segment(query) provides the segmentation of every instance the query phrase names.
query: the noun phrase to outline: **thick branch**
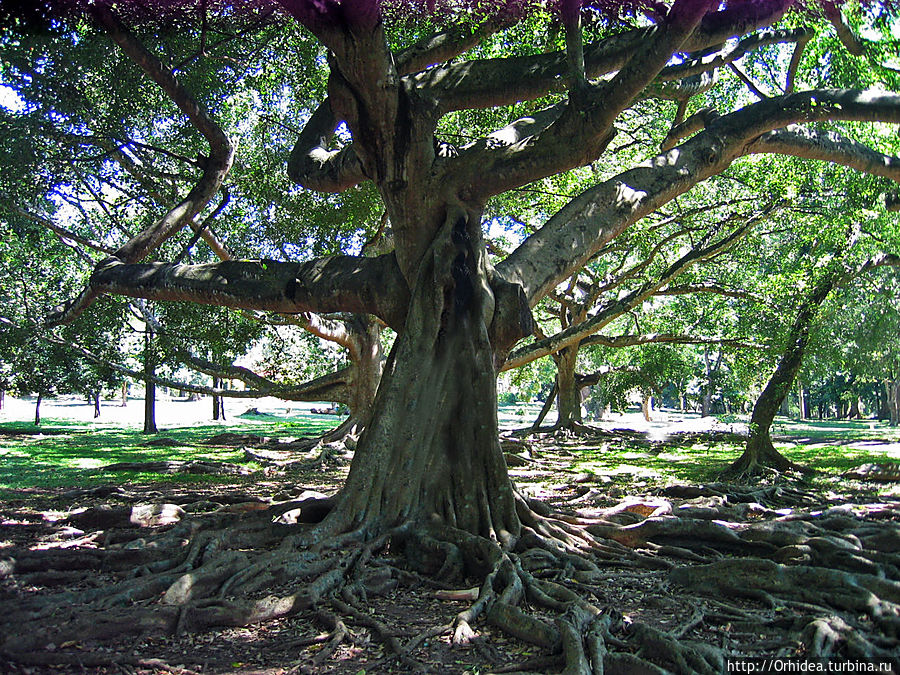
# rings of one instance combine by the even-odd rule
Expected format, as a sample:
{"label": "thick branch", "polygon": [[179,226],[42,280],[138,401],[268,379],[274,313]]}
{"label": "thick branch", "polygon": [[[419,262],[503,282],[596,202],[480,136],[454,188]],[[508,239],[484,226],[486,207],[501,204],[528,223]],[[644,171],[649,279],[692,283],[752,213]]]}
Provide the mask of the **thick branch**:
{"label": "thick branch", "polygon": [[651,333],[642,335],[627,335],[613,336],[597,335],[589,337],[581,342],[581,346],[600,345],[615,348],[619,348],[649,344],[720,345],[748,349],[764,349],[764,346],[747,340],[735,338],[723,338],[707,336],[696,336],[666,333]]}
{"label": "thick branch", "polygon": [[685,295],[699,293],[708,293],[721,296],[762,302],[766,299],[742,289],[729,289],[714,283],[697,283],[695,284],[685,284],[676,286],[670,285],[658,290],[653,294],[660,296]]}
{"label": "thick branch", "polygon": [[[89,291],[95,293],[111,293],[147,299],[191,301],[206,304],[289,313],[345,311],[374,314],[393,327],[402,326],[407,304],[408,291],[392,254],[375,258],[358,258],[350,256],[338,256],[301,263],[286,263],[274,261],[229,261],[204,265],[182,265],[158,263],[128,265],[112,259],[101,263],[90,278]],[[50,322],[59,322],[68,316],[65,308]]]}
{"label": "thick branch", "polygon": [[298,138],[288,161],[288,175],[293,181],[306,188],[322,192],[338,193],[352,187],[367,179],[352,143],[336,151],[328,149],[338,123],[332,110],[330,99],[326,98],[310,118]]}
{"label": "thick branch", "polygon": [[[529,237],[505,260],[497,265],[498,271],[511,282],[521,283],[532,305],[581,266],[606,244],[635,222],[707,178],[721,172],[737,157],[755,152],[780,151],[797,147],[797,142],[782,135],[753,142],[759,136],[797,122],[834,120],[900,122],[900,95],[853,90],[819,90],[769,98],[708,122],[706,129],[681,145],[582,193],[559,211],[537,232]],[[858,152],[836,151],[844,147],[837,144],[808,143],[804,151],[811,157],[816,147],[822,159],[841,162],[879,175],[896,176],[896,161],[857,161]],[[775,138],[784,142],[776,150]]]}
{"label": "thick branch", "polygon": [[[566,91],[569,64],[564,51],[533,56],[477,60],[437,67],[415,76],[416,85],[437,100],[445,113],[455,110],[511,105],[519,101],[533,100],[554,92]],[[727,9],[707,15],[679,47],[684,50],[694,52],[723,43],[730,39],[771,25],[781,17],[791,3],[781,0],[767,0],[750,6],[743,4],[736,10]],[[585,73],[588,78],[597,78],[620,70],[638,50],[646,47],[648,40],[657,30],[656,26],[632,30],[609,37],[584,47]]]}
{"label": "thick branch", "polygon": [[581,87],[570,95],[568,103],[557,118],[548,125],[537,123],[533,131],[522,140],[511,145],[496,148],[488,142],[462,153],[451,164],[450,172],[463,175],[450,180],[465,185],[465,193],[477,199],[491,196],[547,176],[585,164],[599,156],[612,139],[614,119],[635,99],[666,65],[673,53],[679,49],[703,17],[709,4],[709,0],[676,0],[665,23],[653,29],[620,70],[609,82]]}
{"label": "thick branch", "polygon": [[828,161],[847,166],[862,172],[888,178],[900,182],[900,158],[886,155],[873,150],[866,145],[847,138],[835,132],[814,130],[792,125],[787,128],[763,134],[748,147],[752,153],[773,153],[796,156],[801,158]]}
{"label": "thick branch", "polygon": [[[285,400],[302,401],[325,401],[348,402],[347,388],[352,378],[351,370],[347,368],[295,385],[285,385],[270,381],[241,366],[215,364],[195,356],[184,354],[189,357],[184,363],[195,371],[225,379],[237,379],[256,388],[242,390],[208,387],[154,375],[151,379],[155,384],[193,393],[234,398],[258,398],[270,396]],[[43,332],[41,339],[71,350],[87,360],[104,366],[136,380],[146,380],[147,374],[143,370],[134,370],[105,358],[78,344]],[[0,317],[0,321],[14,326],[8,319]]]}
{"label": "thick branch", "polygon": [[143,258],[195,217],[208,204],[220,187],[232,164],[234,149],[230,140],[196,100],[177,80],[171,70],[166,66],[139,41],[123,27],[113,12],[102,5],[97,5],[93,14],[113,40],[169,97],[188,118],[192,124],[206,139],[210,146],[210,154],[201,178],[185,199],[165,214],[162,218],[129,241],[116,252],[116,257],[127,262],[134,262]]}
{"label": "thick branch", "polygon": [[702,248],[690,251],[673,264],[656,278],[643,284],[623,297],[615,299],[598,309],[589,319],[567,328],[556,334],[515,350],[509,357],[503,367],[504,370],[519,367],[544,356],[555,353],[568,346],[582,342],[586,338],[598,332],[612,321],[640,304],[673,279],[693,265],[720,253],[741,239],[757,222],[771,214],[772,208],[752,218],[727,236]]}
{"label": "thick branch", "polygon": [[832,24],[840,41],[850,54],[857,56],[863,56],[865,53],[865,46],[862,40],[856,35],[848,24],[840,9],[839,3],[828,1],[822,4],[826,17]]}

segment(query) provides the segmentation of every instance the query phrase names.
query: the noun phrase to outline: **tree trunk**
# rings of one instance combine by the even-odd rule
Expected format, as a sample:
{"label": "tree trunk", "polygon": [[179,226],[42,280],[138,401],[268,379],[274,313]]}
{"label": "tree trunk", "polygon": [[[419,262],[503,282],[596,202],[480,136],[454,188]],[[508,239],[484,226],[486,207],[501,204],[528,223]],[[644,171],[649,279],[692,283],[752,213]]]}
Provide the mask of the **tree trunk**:
{"label": "tree trunk", "polygon": [[349,386],[349,398],[347,404],[350,410],[351,426],[349,433],[358,433],[370,420],[384,365],[384,356],[381,341],[382,328],[380,323],[367,315],[358,314],[353,316],[352,321],[354,338],[351,356],[354,366],[352,380]]}
{"label": "tree trunk", "polygon": [[[217,422],[220,418],[224,421],[224,404],[221,396],[213,394],[212,399],[212,419]],[[220,377],[213,376],[212,384],[213,388],[218,388],[222,386],[222,381]]]}
{"label": "tree trunk", "polygon": [[558,418],[556,428],[571,429],[582,423],[580,386],[576,380],[576,368],[578,349],[578,345],[576,344],[560,351],[555,359],[557,367],[557,396]]}
{"label": "tree trunk", "polygon": [[802,302],[796,318],[789,332],[786,345],[775,371],[757,400],[752,413],[749,425],[749,437],[744,454],[727,469],[726,473],[736,475],[754,474],[767,467],[780,471],[799,467],[783,456],[775,449],[770,436],[771,426],[783,400],[790,391],[802,363],[804,352],[809,340],[809,331],[821,304],[826,298],[837,280],[837,271],[832,271],[819,280],[809,297]]}
{"label": "tree trunk", "polygon": [[806,395],[802,382],[798,380],[798,394],[799,416],[800,421],[805,420],[808,416],[808,409]]}
{"label": "tree trunk", "polygon": [[2,410],[4,406],[5,402],[5,396],[6,392],[5,389],[0,389],[0,410]]}
{"label": "tree trunk", "polygon": [[704,347],[704,361],[706,373],[706,383],[704,387],[701,405],[701,416],[705,417],[713,415],[713,410],[712,397],[715,391],[715,379],[723,359],[723,352],[720,350],[714,363],[710,358],[709,349]]}
{"label": "tree trunk", "polygon": [[420,264],[405,324],[392,348],[374,404],[372,418],[361,435],[346,482],[331,513],[316,532],[322,537],[354,528],[367,535],[411,519],[435,525],[441,524],[508,543],[520,530],[517,502],[498,439],[496,361],[488,333],[495,299],[490,291],[488,262],[482,253],[480,223],[460,218],[453,222],[449,218]]}
{"label": "tree trunk", "polygon": [[91,395],[94,406],[94,412],[93,416],[95,420],[101,416],[101,395],[99,390],[91,393]]}
{"label": "tree trunk", "polygon": [[153,337],[153,333],[148,327],[144,335],[144,381],[145,387],[144,410],[144,423],[143,434],[154,434],[158,433],[155,417],[155,381],[156,357],[154,352]]}
{"label": "tree trunk", "polygon": [[555,381],[549,392],[540,412],[531,427],[531,432],[537,432],[539,429],[543,421],[549,413],[550,410],[553,406],[554,401],[556,400],[557,385]]}
{"label": "tree trunk", "polygon": [[859,397],[855,396],[850,403],[850,407],[848,413],[848,418],[853,419],[859,419],[862,417]]}
{"label": "tree trunk", "polygon": [[885,380],[885,389],[888,412],[888,418],[891,426],[896,426],[900,425],[900,377],[890,380]]}
{"label": "tree trunk", "polygon": [[38,427],[41,423],[40,408],[43,398],[43,394],[39,392],[37,396],[35,408],[35,412],[34,425]]}
{"label": "tree trunk", "polygon": [[128,385],[126,381],[123,381],[121,387],[121,407],[126,407],[128,398]]}
{"label": "tree trunk", "polygon": [[652,422],[653,400],[652,396],[644,394],[642,397],[642,402],[641,406],[642,412],[644,419],[648,422]]}

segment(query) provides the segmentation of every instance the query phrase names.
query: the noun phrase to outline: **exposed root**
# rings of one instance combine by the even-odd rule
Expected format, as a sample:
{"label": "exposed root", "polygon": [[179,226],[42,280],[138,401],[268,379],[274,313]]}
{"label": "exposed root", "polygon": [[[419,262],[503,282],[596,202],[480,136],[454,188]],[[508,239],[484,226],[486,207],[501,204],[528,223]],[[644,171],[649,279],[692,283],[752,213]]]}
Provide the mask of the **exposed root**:
{"label": "exposed root", "polygon": [[[308,662],[310,670],[326,666],[343,645],[357,646],[359,630],[367,632],[386,649],[384,659],[408,672],[424,669],[416,653],[430,639],[448,634],[455,645],[470,645],[491,653],[482,636],[486,626],[538,647],[538,656],[496,668],[496,672],[561,670],[565,673],[639,672],[719,673],[727,656],[747,653],[742,634],[798,656],[883,659],[900,667],[900,507],[889,504],[831,509],[812,503],[813,495],[783,485],[757,488],[712,485],[669,488],[665,498],[601,510],[595,518],[558,514],[518,496],[516,506],[522,529],[518,537],[501,541],[474,535],[439,522],[402,524],[379,533],[368,523],[340,536],[317,541],[307,520],[321,520],[334,501],[322,495],[279,504],[260,503],[251,510],[199,512],[181,508],[173,524],[135,523],[100,511],[77,522],[85,530],[115,523],[117,535],[81,531],[78,541],[95,549],[30,551],[6,548],[0,566],[0,581],[13,609],[0,618],[6,637],[0,649],[8,662],[32,665],[146,665],[99,651],[95,657],[65,646],[85,641],[108,642],[119,636],[177,635],[226,626],[247,626],[303,614],[325,631],[283,643],[295,648],[318,646]],[[469,601],[468,608],[448,610],[445,620],[406,639],[370,609],[372,600],[409,585],[456,590],[435,594],[447,602]],[[607,600],[622,567],[638,570],[654,581],[657,597],[676,590],[693,598],[671,626],[623,616]],[[53,590],[54,574],[66,582],[103,576],[75,590]],[[47,585],[40,594],[28,589],[39,582]],[[742,606],[730,604],[727,598],[742,598]],[[50,642],[63,648],[44,650]]]}

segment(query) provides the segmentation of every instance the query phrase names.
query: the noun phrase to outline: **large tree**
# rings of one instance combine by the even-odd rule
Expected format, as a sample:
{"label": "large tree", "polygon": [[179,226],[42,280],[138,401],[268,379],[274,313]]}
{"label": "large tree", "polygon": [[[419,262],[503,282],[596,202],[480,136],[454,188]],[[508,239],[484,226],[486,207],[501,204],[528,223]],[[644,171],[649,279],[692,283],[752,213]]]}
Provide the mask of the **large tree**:
{"label": "large tree", "polygon": [[[596,616],[588,605],[536,581],[513,553],[539,547],[560,565],[574,565],[588,575],[597,568],[572,553],[612,550],[597,542],[610,532],[542,515],[511,483],[498,439],[496,378],[514,344],[532,333],[531,308],[629,227],[744,157],[777,153],[833,162],[886,179],[900,180],[900,162],[882,151],[850,139],[857,123],[900,123],[900,95],[880,90],[831,89],[821,71],[822,87],[798,90],[798,64],[816,30],[796,24],[824,25],[783,0],[723,4],[709,0],[675,0],[670,6],[654,5],[638,16],[592,3],[564,0],[545,13],[526,2],[455,4],[428,12],[425,32],[408,15],[414,4],[354,0],[281,0],[273,6],[263,3],[176,3],[178,25],[195,31],[201,47],[194,56],[172,66],[161,59],[168,38],[150,30],[173,19],[136,2],[87,3],[79,31],[102,30],[169,99],[206,145],[196,162],[197,181],[178,203],[118,246],[94,270],[82,294],[52,316],[54,323],[74,319],[104,293],[289,313],[355,313],[375,316],[397,334],[345,485],[336,497],[307,510],[300,520],[322,520],[286,542],[272,560],[251,565],[227,557],[167,587],[163,604],[177,606],[222,583],[233,592],[304,572],[284,553],[298,543],[329,547],[357,541],[413,541],[408,555],[428,571],[488,577],[478,602],[456,620],[456,639],[467,639],[470,621],[488,607],[496,624],[532,638],[535,624],[513,607],[523,598],[523,584],[553,607],[571,606],[548,645],[561,642],[573,671],[584,672],[593,642],[579,639]],[[287,162],[287,174],[303,190],[351,196],[365,184],[374,187],[391,224],[393,251],[372,257],[343,253],[299,262],[230,260],[196,265],[144,260],[164,250],[165,242],[212,210],[242,150],[225,128],[184,83],[194,61],[208,56],[211,22],[235,20],[237,6],[250,8],[262,22],[292,20],[322,45],[328,65],[327,96],[311,109]],[[619,118],[643,110],[670,115],[664,148],[645,148],[645,159],[602,176],[538,225],[502,259],[492,259],[485,245],[490,199],[594,162],[614,146]],[[190,613],[161,612],[141,629],[260,620],[296,612],[335,588],[347,567],[343,563],[300,594],[241,605],[197,607]],[[759,101],[741,93],[719,110],[697,109],[689,100],[711,86],[717,73],[759,49],[773,52],[771,67],[783,67],[777,91],[765,96],[743,72]],[[480,132],[466,141],[444,133],[462,124]],[[141,598],[156,595],[163,578],[140,586]],[[249,533],[245,542],[269,542],[269,530]],[[500,128],[481,133],[494,120]]]}

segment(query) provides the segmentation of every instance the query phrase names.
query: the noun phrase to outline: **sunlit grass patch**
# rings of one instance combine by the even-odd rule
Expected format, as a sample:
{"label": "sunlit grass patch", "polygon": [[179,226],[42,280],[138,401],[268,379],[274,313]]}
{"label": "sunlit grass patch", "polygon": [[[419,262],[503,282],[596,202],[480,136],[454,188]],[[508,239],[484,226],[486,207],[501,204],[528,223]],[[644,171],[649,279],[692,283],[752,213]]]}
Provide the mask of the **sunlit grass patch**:
{"label": "sunlit grass patch", "polygon": [[[247,460],[241,448],[211,445],[204,442],[211,437],[226,431],[277,438],[317,436],[339,424],[342,418],[306,415],[302,414],[290,417],[261,416],[257,420],[224,428],[214,424],[164,429],[158,435],[143,435],[138,429],[115,427],[100,427],[88,423],[48,419],[39,427],[26,423],[11,423],[0,426],[0,498],[10,499],[23,489],[86,488],[103,484],[150,484],[162,481],[188,484],[240,482],[245,478],[231,475],[177,474],[126,471],[105,471],[102,467],[121,462],[148,462],[164,460],[225,462],[244,466],[255,472],[262,468],[255,462]],[[173,445],[147,445],[148,441],[161,438],[172,439]]]}

